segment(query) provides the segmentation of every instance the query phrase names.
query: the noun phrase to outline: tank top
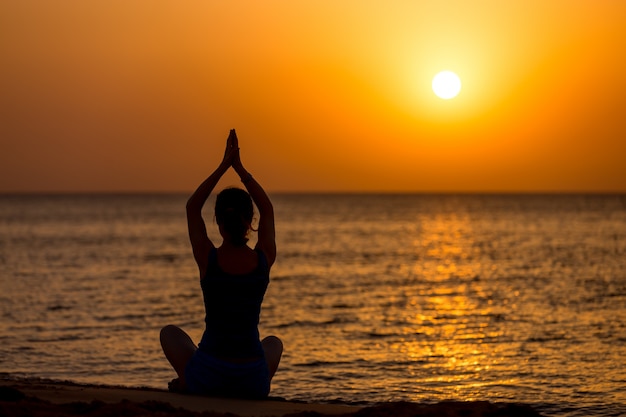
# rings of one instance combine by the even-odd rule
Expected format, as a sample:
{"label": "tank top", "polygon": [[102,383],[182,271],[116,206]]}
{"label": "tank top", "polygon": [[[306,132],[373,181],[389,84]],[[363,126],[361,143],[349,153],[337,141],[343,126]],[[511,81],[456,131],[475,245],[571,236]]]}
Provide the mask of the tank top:
{"label": "tank top", "polygon": [[199,345],[199,349],[213,356],[225,358],[250,358],[263,356],[263,349],[260,341],[258,327],[261,306],[269,281],[269,268],[266,257],[262,251],[256,250],[258,257],[258,264],[255,270],[250,273],[242,275],[235,275],[224,272],[219,266],[217,260],[217,249],[213,248],[209,255],[209,260],[206,275],[200,280],[205,308],[205,330]]}

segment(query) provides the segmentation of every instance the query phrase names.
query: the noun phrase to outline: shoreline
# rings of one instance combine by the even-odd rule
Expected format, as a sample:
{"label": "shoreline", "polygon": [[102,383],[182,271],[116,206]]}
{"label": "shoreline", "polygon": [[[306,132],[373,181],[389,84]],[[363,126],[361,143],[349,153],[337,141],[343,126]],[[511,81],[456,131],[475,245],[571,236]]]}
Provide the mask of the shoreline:
{"label": "shoreline", "polygon": [[398,402],[367,406],[341,404],[296,402],[272,397],[266,400],[247,400],[207,397],[178,394],[153,388],[149,388],[80,384],[69,381],[55,381],[31,378],[23,379],[12,379],[0,376],[0,416],[28,415],[38,417],[82,415],[86,417],[108,415],[138,416],[233,417],[299,417],[326,416],[383,417],[444,416],[485,417],[542,416],[538,412],[524,404],[494,403],[488,401],[448,402],[429,404]]}

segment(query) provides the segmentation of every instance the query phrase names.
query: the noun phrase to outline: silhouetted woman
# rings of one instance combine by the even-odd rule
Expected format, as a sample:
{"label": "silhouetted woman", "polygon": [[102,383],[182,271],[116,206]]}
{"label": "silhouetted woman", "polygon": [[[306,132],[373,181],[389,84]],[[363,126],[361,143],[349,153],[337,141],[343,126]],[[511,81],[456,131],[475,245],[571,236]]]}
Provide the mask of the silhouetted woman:
{"label": "silhouetted woman", "polygon": [[[269,393],[271,380],[278,367],[283,349],[281,340],[273,336],[260,340],[258,326],[261,305],[269,280],[269,273],[276,257],[273,205],[262,187],[242,165],[235,131],[231,129],[223,159],[219,166],[197,189],[189,199],[186,205],[189,235],[195,260],[198,266],[205,307],[205,330],[197,348],[185,331],[171,324],[161,330],[160,338],[163,352],[179,376],[170,383],[171,390],[196,394],[249,398],[265,398]],[[223,243],[217,248],[208,236],[201,212],[203,206],[220,179],[231,166],[238,175],[248,192],[237,188],[224,189],[216,198],[215,217]],[[247,245],[247,236],[252,228],[253,200],[259,210],[258,239],[254,250]]]}

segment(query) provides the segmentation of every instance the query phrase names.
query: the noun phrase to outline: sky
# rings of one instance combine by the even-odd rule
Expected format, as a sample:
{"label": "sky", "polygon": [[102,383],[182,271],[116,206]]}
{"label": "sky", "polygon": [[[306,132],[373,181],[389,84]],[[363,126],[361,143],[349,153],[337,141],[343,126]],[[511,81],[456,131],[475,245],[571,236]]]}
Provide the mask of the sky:
{"label": "sky", "polygon": [[[522,1],[308,0],[221,1],[199,0],[0,0],[0,192],[191,192],[220,163],[229,129],[237,128],[244,165],[269,192],[626,192],[626,2],[621,0],[526,0]],[[455,71],[463,85],[458,97],[444,101],[433,94],[431,80],[441,70]],[[239,184],[232,171],[222,181],[223,186]]]}

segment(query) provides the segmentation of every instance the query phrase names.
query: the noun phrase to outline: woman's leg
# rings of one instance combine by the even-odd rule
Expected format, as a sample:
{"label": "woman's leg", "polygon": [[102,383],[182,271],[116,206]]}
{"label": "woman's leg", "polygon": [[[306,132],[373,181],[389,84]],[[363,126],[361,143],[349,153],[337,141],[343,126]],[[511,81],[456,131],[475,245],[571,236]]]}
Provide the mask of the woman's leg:
{"label": "woman's leg", "polygon": [[179,379],[179,388],[183,390],[186,388],[184,374],[186,366],[197,349],[191,338],[179,327],[172,325],[167,325],[160,331],[160,340],[163,351],[166,357],[178,375]]}
{"label": "woman's leg", "polygon": [[271,381],[278,368],[281,358],[283,350],[283,343],[278,337],[274,336],[268,336],[262,340],[262,344],[265,354],[266,360],[268,364],[269,372]]}

